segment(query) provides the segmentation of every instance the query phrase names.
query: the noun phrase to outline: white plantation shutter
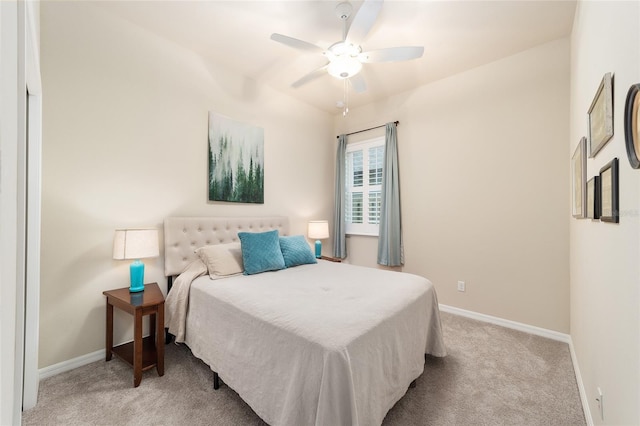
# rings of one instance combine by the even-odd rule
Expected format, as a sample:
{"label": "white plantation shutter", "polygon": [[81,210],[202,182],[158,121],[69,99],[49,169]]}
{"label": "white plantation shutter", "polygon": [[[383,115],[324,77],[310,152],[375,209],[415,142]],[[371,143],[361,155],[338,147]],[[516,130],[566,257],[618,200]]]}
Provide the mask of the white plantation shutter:
{"label": "white plantation shutter", "polygon": [[384,136],[357,143],[348,144],[345,157],[345,228],[347,234],[373,235],[377,237],[380,220],[381,196],[381,189],[383,173],[384,153]]}

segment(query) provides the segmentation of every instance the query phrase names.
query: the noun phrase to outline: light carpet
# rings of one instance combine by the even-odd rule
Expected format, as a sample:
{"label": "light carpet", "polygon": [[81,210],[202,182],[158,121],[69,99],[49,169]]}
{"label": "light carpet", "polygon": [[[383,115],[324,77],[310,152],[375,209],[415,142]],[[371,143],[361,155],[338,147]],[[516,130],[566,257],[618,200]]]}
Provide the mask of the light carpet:
{"label": "light carpet", "polygon": [[[386,416],[383,425],[586,425],[567,344],[442,312],[443,330],[449,356],[442,358],[428,357],[423,374]],[[265,424],[235,392],[223,384],[217,392],[212,389],[212,372],[206,365],[192,355],[187,347],[171,344],[166,347],[164,377],[158,377],[155,369],[144,372],[141,386],[133,388],[132,368],[117,358],[109,362],[96,362],[44,380],[40,384],[38,403],[36,407],[23,413],[23,425],[259,425]]]}

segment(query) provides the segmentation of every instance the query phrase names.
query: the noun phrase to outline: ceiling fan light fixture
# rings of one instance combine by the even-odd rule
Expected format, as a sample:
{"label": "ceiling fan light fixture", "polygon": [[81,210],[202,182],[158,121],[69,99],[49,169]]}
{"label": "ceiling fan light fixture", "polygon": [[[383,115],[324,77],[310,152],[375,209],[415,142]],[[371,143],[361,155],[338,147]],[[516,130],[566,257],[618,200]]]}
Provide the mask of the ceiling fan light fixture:
{"label": "ceiling fan light fixture", "polygon": [[362,48],[359,46],[351,43],[345,42],[338,42],[328,47],[328,53],[329,53],[335,56],[341,56],[346,55],[350,56],[355,57],[362,53]]}
{"label": "ceiling fan light fixture", "polygon": [[382,7],[384,0],[364,0],[352,18],[353,6],[347,1],[342,0],[335,8],[336,15],[342,22],[342,36],[341,40],[333,44],[325,50],[315,44],[277,33],[271,35],[272,40],[300,50],[315,52],[321,52],[327,60],[324,65],[294,82],[291,86],[296,88],[326,73],[343,82],[343,101],[337,104],[337,108],[343,108],[343,117],[348,113],[348,93],[351,86],[356,93],[362,93],[368,89],[363,75],[359,74],[364,63],[389,62],[405,61],[422,57],[425,47],[415,46],[404,46],[378,49],[364,52],[360,44],[366,37],[375,24]]}
{"label": "ceiling fan light fixture", "polygon": [[332,76],[339,79],[344,79],[349,78],[359,73],[362,68],[362,63],[355,58],[351,56],[345,55],[337,56],[333,58],[327,68],[327,72]]}

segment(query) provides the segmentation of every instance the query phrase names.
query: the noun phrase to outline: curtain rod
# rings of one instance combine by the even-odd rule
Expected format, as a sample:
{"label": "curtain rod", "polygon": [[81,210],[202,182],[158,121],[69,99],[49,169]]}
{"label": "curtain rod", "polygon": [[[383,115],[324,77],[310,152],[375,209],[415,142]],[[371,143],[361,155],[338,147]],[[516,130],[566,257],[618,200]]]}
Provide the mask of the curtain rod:
{"label": "curtain rod", "polygon": [[[366,129],[353,132],[345,134],[346,136],[364,132],[387,126],[385,125],[387,124],[383,125],[382,125]],[[396,127],[399,123],[399,121],[395,121]],[[336,136],[336,138],[339,138],[339,136]]]}

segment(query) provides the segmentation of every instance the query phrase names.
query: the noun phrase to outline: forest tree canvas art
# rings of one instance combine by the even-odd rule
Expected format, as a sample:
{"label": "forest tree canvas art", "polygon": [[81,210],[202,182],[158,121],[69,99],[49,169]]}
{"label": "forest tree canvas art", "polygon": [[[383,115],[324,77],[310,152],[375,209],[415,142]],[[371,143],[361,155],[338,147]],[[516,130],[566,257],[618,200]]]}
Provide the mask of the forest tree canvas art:
{"label": "forest tree canvas art", "polygon": [[209,201],[241,202],[246,203],[264,203],[264,129],[237,121],[221,115],[210,112],[208,133],[209,143],[208,155],[209,169]]}

